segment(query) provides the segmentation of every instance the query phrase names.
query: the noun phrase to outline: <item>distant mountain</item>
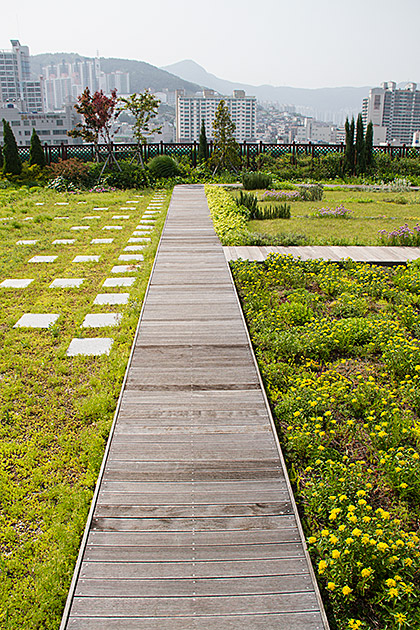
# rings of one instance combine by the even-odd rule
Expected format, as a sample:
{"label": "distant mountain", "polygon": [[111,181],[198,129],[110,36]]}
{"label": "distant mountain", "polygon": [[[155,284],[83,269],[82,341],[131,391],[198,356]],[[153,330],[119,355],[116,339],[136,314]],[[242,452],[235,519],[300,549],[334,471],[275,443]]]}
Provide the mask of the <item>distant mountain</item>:
{"label": "distant mountain", "polygon": [[186,60],[163,67],[163,69],[184,79],[210,88],[224,95],[231,95],[234,89],[244,89],[248,95],[255,95],[259,101],[271,101],[294,105],[298,107],[311,109],[318,113],[322,112],[326,115],[336,113],[357,113],[361,111],[362,99],[368,96],[370,87],[346,87],[310,89],[265,85],[256,86],[224,80],[208,72],[201,66],[192,60]]}
{"label": "distant mountain", "polygon": [[[100,62],[101,68],[106,74],[117,70],[130,72],[130,92],[140,92],[147,88],[157,91],[165,89],[172,91],[179,89],[185,89],[187,93],[194,93],[200,89],[200,85],[191,82],[157,67],[142,61],[113,58],[100,58]],[[63,61],[68,62],[73,62],[78,59],[84,60],[88,58],[75,53],[45,53],[31,56],[31,65],[32,73],[37,76],[42,73],[42,66],[59,63]]]}

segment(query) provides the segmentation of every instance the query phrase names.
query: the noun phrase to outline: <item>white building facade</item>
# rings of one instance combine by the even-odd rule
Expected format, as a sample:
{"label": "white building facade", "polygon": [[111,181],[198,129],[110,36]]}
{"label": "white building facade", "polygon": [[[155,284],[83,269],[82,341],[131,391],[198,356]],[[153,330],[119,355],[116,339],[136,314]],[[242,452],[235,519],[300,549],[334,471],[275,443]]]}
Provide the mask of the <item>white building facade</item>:
{"label": "white building facade", "polygon": [[372,120],[374,133],[374,144],[390,143],[400,145],[406,144],[411,146],[414,133],[420,130],[420,94],[416,83],[408,83],[404,89],[398,89],[395,82],[384,82],[381,86],[370,90],[369,97],[363,100],[362,109],[363,122],[365,126]]}
{"label": "white building facade", "polygon": [[19,40],[11,40],[12,50],[0,50],[0,102],[3,104],[13,104],[23,111],[34,112],[44,112],[44,93],[42,80],[36,81],[31,79],[29,48],[20,44]]}
{"label": "white building facade", "polygon": [[225,101],[231,120],[236,126],[234,134],[235,138],[238,142],[249,141],[255,141],[256,127],[256,96],[246,96],[244,91],[240,90],[235,91],[233,96],[217,96],[213,90],[206,90],[198,95],[192,96],[184,96],[178,92],[176,100],[176,142],[191,142],[199,140],[202,122],[204,119],[207,140],[213,139],[213,124],[217,108],[221,100]]}
{"label": "white building facade", "polygon": [[[70,144],[81,144],[82,140],[78,138],[69,138],[68,131],[72,130],[80,120],[80,117],[71,105],[66,106],[65,110],[61,112],[47,113],[34,113],[22,112],[15,106],[10,103],[0,108],[0,120],[5,119],[10,125],[16,140],[18,146],[30,146],[32,132],[34,127],[43,144],[53,145]],[[0,125],[0,145],[3,145],[3,125]]]}

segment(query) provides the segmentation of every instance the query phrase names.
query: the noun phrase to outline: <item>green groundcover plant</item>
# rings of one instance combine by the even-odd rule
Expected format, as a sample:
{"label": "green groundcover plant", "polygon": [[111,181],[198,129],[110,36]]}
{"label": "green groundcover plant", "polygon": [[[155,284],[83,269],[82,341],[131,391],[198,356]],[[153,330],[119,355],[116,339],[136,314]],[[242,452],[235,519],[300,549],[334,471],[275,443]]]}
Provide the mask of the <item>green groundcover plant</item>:
{"label": "green groundcover plant", "polygon": [[306,533],[310,552],[333,628],[341,630],[420,628],[420,550],[419,545],[420,453],[420,265],[416,262],[393,269],[349,262],[339,265],[318,260],[305,262],[286,256],[270,256],[266,263],[234,262],[232,268],[256,353],[269,397]]}

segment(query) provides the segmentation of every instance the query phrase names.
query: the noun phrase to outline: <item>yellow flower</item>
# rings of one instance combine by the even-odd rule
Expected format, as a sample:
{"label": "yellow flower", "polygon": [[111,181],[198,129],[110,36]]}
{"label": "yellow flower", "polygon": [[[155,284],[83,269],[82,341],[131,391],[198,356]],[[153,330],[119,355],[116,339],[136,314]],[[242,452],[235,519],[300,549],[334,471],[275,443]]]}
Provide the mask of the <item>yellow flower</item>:
{"label": "yellow flower", "polygon": [[394,614],[395,621],[401,626],[402,625],[406,625],[407,621],[407,617],[404,613],[398,612]]}
{"label": "yellow flower", "polygon": [[317,540],[316,537],[312,536],[310,538],[309,536],[308,543],[310,544],[314,544],[316,541]]}
{"label": "yellow flower", "polygon": [[321,560],[318,565],[318,569],[320,574],[322,574],[325,570],[327,567],[327,563],[323,560]]}
{"label": "yellow flower", "polygon": [[335,587],[336,589],[336,584],[333,582],[328,582],[327,585],[327,589],[331,591],[334,591]]}
{"label": "yellow flower", "polygon": [[341,555],[339,550],[335,549],[332,552],[332,558],[337,559],[341,556],[339,555]]}
{"label": "yellow flower", "polygon": [[398,589],[394,588],[390,588],[390,589],[388,593],[390,598],[398,597]]}
{"label": "yellow flower", "polygon": [[351,544],[354,542],[354,539],[350,537],[349,537],[345,539],[346,544],[350,545]]}
{"label": "yellow flower", "polygon": [[362,569],[361,574],[363,578],[367,578],[368,577],[373,573],[373,569],[370,567]]}
{"label": "yellow flower", "polygon": [[385,583],[388,587],[394,587],[398,584],[397,583],[394,579],[390,578],[386,580]]}
{"label": "yellow flower", "polygon": [[324,537],[328,537],[329,535],[329,530],[327,529],[325,529],[321,531],[321,536]]}
{"label": "yellow flower", "polygon": [[348,595],[352,592],[352,589],[348,586],[347,585],[343,587],[342,590],[343,595],[347,596]]}
{"label": "yellow flower", "polygon": [[404,560],[404,564],[411,567],[413,563],[412,559],[410,558],[405,558]]}
{"label": "yellow flower", "polygon": [[356,537],[360,537],[362,535],[362,531],[360,529],[356,528],[352,531],[352,535]]}
{"label": "yellow flower", "polygon": [[378,550],[382,551],[386,551],[389,547],[386,543],[382,542],[379,542],[377,545]]}
{"label": "yellow flower", "polygon": [[338,541],[338,539],[335,535],[331,535],[329,539],[330,542],[335,545]]}

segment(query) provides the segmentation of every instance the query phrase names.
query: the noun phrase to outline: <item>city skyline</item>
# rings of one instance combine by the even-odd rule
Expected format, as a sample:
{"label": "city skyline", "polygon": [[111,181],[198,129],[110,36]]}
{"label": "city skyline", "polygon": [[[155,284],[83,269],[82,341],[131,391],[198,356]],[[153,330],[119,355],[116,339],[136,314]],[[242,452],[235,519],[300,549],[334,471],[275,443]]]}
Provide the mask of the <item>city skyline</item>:
{"label": "city skyline", "polygon": [[181,0],[175,4],[167,0],[161,0],[158,14],[153,5],[141,5],[129,0],[119,12],[101,14],[97,7],[74,0],[71,12],[59,13],[51,0],[44,0],[36,5],[23,0],[0,25],[0,49],[9,48],[11,38],[19,39],[29,46],[32,55],[49,52],[75,52],[88,57],[100,56],[135,59],[160,67],[191,58],[212,73],[229,80],[256,85],[265,84],[306,88],[379,85],[384,80],[395,80],[399,83],[420,80],[417,64],[420,48],[416,30],[420,11],[419,0],[400,0],[397,12],[392,0],[317,0],[300,0],[298,8],[283,0],[262,0],[257,6],[250,0],[215,0],[210,7],[201,0]]}

